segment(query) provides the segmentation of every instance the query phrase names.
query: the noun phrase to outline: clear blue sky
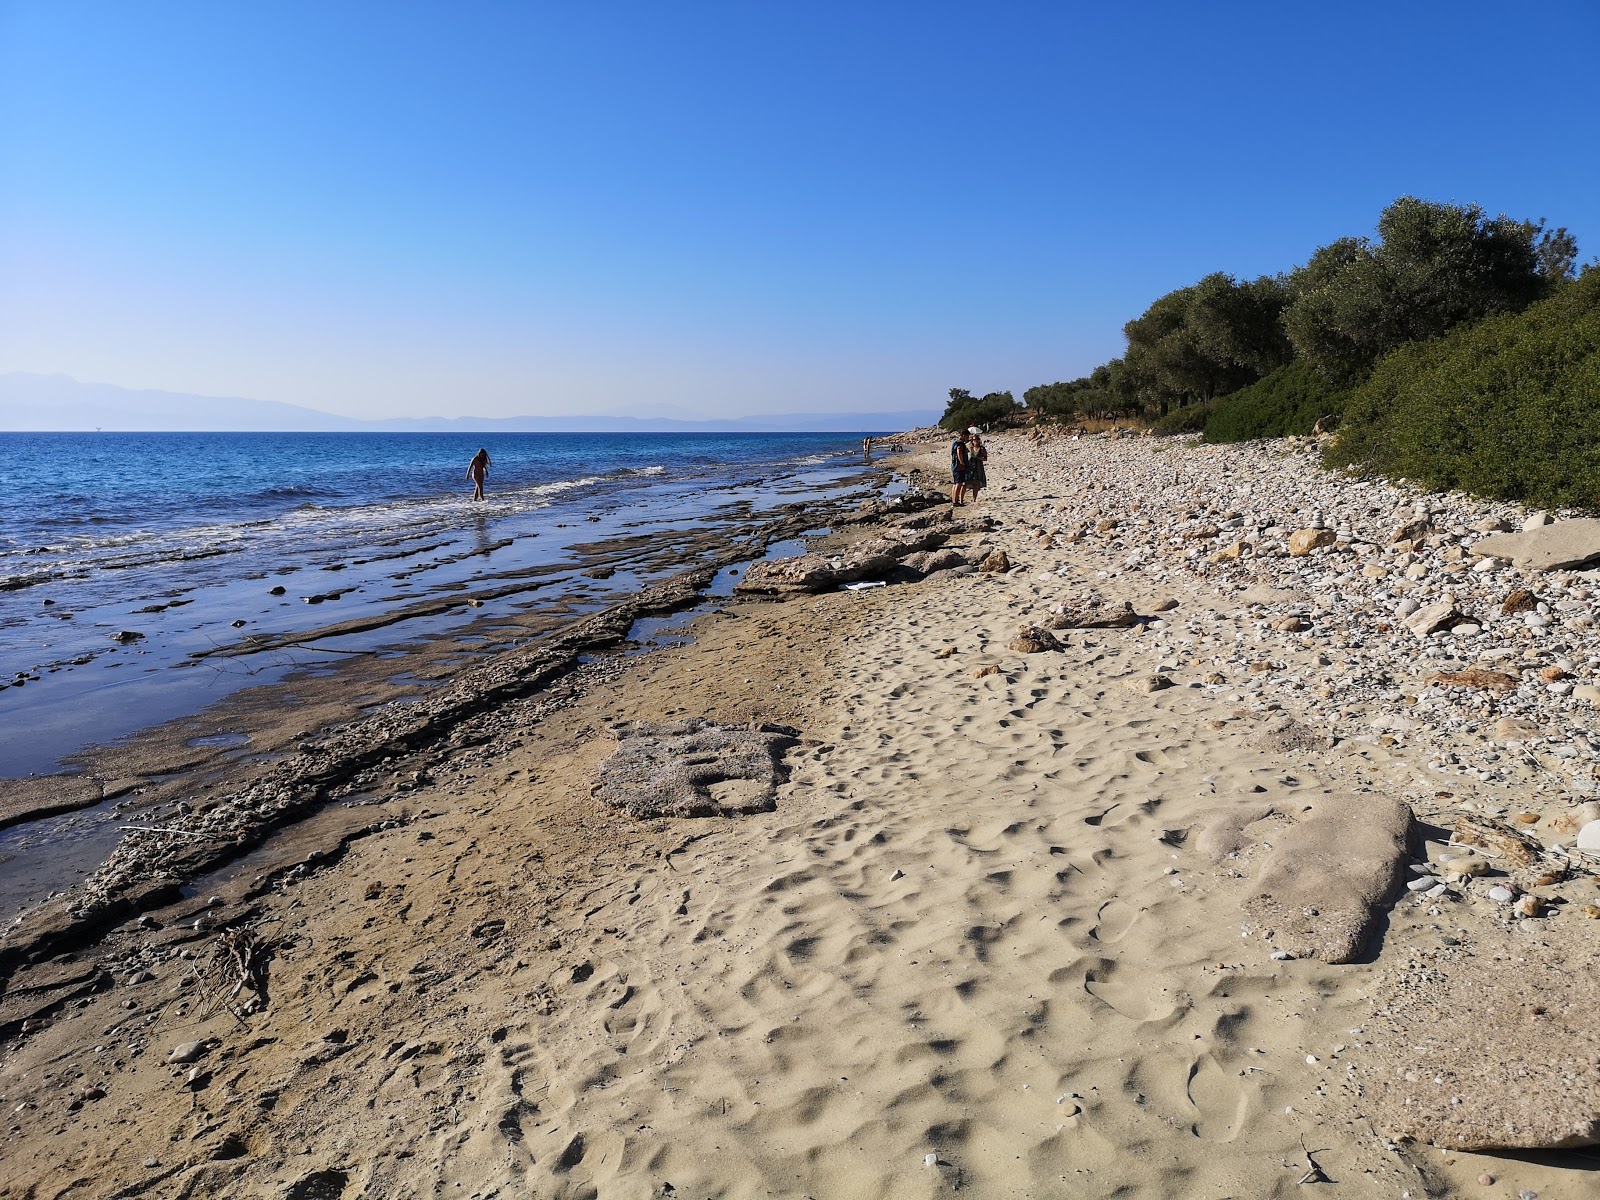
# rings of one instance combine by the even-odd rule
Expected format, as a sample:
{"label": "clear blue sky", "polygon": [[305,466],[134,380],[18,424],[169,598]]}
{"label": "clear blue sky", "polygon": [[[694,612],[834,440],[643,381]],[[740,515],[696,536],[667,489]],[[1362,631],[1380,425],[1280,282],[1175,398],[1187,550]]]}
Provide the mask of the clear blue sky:
{"label": "clear blue sky", "polygon": [[0,0],[0,370],[52,371],[114,384],[278,400],[358,416],[644,411],[670,404],[709,414],[937,407],[951,385],[982,392],[1075,377],[1122,351],[1121,325],[1158,295],[1217,269],[1244,276],[1289,269],[1333,237],[1370,231],[1382,206],[1404,192],[1568,225],[1586,261],[1600,251],[1599,4],[1569,3],[963,3],[421,0],[284,2]]}

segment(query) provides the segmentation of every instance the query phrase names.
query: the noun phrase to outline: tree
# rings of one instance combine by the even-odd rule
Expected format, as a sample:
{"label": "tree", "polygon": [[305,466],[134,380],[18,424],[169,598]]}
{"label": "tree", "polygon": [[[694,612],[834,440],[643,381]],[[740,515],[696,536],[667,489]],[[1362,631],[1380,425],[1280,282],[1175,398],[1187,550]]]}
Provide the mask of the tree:
{"label": "tree", "polygon": [[975,399],[967,389],[953,388],[949,390],[950,399],[939,423],[940,427],[953,431],[972,425],[988,425],[1009,419],[1023,411],[1010,392],[991,392]]}
{"label": "tree", "polygon": [[1142,315],[1123,326],[1129,347],[1125,361],[1138,367],[1146,399],[1162,414],[1172,405],[1206,401],[1256,381],[1289,360],[1292,351],[1279,321],[1288,296],[1282,282],[1265,277],[1244,285],[1224,273],[1212,273],[1193,285],[1161,296]]}
{"label": "tree", "polygon": [[1291,298],[1283,321],[1294,350],[1337,385],[1349,385],[1365,377],[1380,357],[1406,342],[1427,340],[1495,313],[1521,311],[1571,276],[1577,245],[1566,229],[1546,230],[1544,222],[1519,221],[1503,215],[1489,219],[1477,205],[1442,204],[1404,195],[1387,207],[1379,217],[1377,245],[1363,238],[1345,238],[1319,249],[1287,282]]}

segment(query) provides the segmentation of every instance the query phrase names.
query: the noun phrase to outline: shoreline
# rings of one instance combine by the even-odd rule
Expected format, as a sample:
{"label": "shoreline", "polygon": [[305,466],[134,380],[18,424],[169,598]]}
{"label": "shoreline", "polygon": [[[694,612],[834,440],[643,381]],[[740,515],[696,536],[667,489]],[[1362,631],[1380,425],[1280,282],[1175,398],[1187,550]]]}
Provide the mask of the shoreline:
{"label": "shoreline", "polygon": [[[1395,605],[1446,588],[1473,617],[1525,575],[1470,568],[1479,505],[1309,473],[1287,445],[1217,451],[1115,438],[1040,446],[1010,434],[991,440],[990,492],[954,524],[946,504],[836,532],[812,561],[757,572],[762,587],[865,554],[891,530],[936,531],[955,562],[918,580],[909,555],[881,568],[888,586],[729,599],[693,620],[689,643],[590,664],[592,686],[537,691],[469,720],[431,763],[392,757],[383,780],[413,784],[329,807],[181,897],[71,956],[21,966],[0,1004],[0,1094],[12,1103],[17,1186],[87,1178],[87,1194],[423,1194],[454,1186],[564,1194],[913,1195],[1291,1194],[1317,1174],[1357,1196],[1481,1194],[1478,1175],[1557,1197],[1583,1185],[1583,1153],[1466,1154],[1459,1147],[1497,1121],[1536,1139],[1543,1114],[1581,1115],[1586,1098],[1541,1069],[1600,1048],[1582,983],[1594,965],[1596,876],[1579,854],[1558,881],[1446,871],[1452,825],[1518,829],[1545,856],[1571,845],[1563,820],[1593,801],[1595,757],[1576,750],[1586,712],[1539,674],[1562,658],[1582,680],[1592,633],[1564,603],[1589,577],[1540,576],[1552,618],[1420,637],[1399,625]],[[628,723],[686,719],[795,728],[774,810],[737,817],[627,819],[591,795]],[[1355,958],[1256,920],[1248,907],[1279,847],[1364,798],[1404,803],[1419,828],[1387,868],[1441,890],[1384,889]],[[1469,998],[1516,992],[1508,971],[1546,996],[1545,1025],[1472,1013]],[[1474,661],[1517,670],[1512,691],[1424,680]],[[1411,551],[1386,541],[1422,502],[1434,529]],[[1543,900],[1541,916],[1524,918],[1489,894],[1501,880]],[[1283,548],[1316,517],[1333,537],[1303,557]],[[1532,1070],[1521,1085],[1479,1069],[1488,1060]],[[903,464],[937,480],[940,445]],[[1306,861],[1355,853],[1348,837]],[[1422,1113],[1443,1148],[1404,1123]]]}

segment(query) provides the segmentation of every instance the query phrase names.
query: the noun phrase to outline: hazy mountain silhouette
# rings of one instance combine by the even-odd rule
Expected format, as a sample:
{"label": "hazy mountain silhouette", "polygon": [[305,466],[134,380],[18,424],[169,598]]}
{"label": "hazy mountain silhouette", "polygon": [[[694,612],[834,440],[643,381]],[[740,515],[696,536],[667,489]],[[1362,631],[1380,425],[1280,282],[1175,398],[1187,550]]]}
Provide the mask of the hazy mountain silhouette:
{"label": "hazy mountain silhouette", "polygon": [[[102,383],[84,383],[66,376],[16,372],[0,375],[0,431],[179,431],[270,432],[310,431],[613,432],[779,432],[890,431],[932,424],[939,418],[938,409],[864,413],[796,413],[709,420],[654,416],[580,415],[550,417],[352,419],[284,403],[233,397],[211,397],[151,390],[135,390]],[[647,411],[671,411],[670,406],[640,405]]]}

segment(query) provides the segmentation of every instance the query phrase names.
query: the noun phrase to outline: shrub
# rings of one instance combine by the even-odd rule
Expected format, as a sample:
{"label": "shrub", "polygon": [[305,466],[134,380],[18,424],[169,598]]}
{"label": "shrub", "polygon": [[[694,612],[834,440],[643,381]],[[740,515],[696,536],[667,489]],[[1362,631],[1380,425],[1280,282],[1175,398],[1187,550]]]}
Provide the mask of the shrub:
{"label": "shrub", "polygon": [[1302,360],[1296,360],[1276,370],[1256,383],[1218,399],[1205,426],[1204,442],[1227,443],[1263,438],[1310,434],[1319,418],[1330,417],[1337,421],[1344,408],[1345,393],[1333,388],[1314,367]]}
{"label": "shrub", "polygon": [[1196,433],[1206,428],[1208,419],[1212,412],[1212,405],[1203,403],[1194,403],[1171,410],[1151,424],[1152,431],[1159,435],[1170,435]]}
{"label": "shrub", "polygon": [[1600,502],[1600,270],[1588,270],[1581,278],[1520,313],[1493,317],[1434,341],[1403,346],[1380,361],[1369,379],[1349,396],[1342,431],[1326,457],[1331,465],[1349,465],[1416,480],[1434,489],[1460,489],[1480,495],[1552,506],[1593,506]]}

